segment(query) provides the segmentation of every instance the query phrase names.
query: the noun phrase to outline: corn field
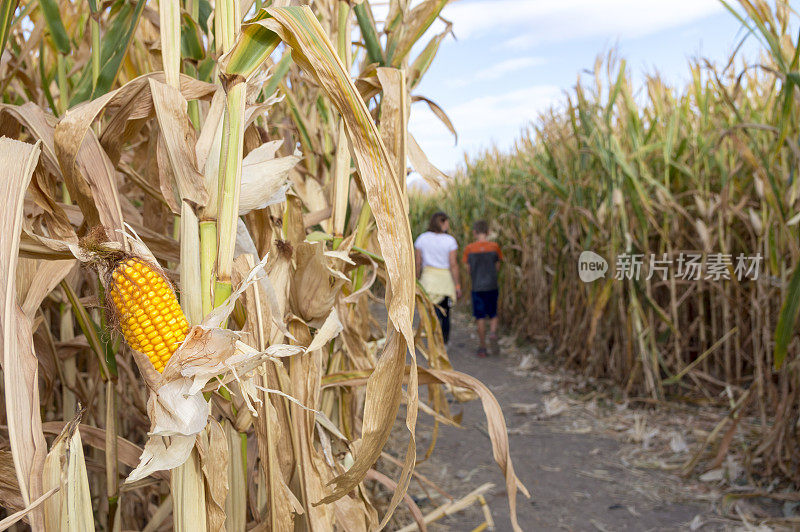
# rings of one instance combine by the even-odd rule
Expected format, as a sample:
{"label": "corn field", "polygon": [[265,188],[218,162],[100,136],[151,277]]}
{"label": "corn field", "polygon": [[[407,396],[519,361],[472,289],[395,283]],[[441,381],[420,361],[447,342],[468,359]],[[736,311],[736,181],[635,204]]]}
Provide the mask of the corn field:
{"label": "corn field", "polygon": [[[647,76],[641,91],[635,93],[627,65],[613,53],[598,59],[593,77],[580,79],[564,100],[525,131],[508,154],[494,148],[469,161],[463,171],[445,189],[411,196],[412,225],[420,229],[434,210],[448,211],[459,242],[469,242],[471,222],[486,217],[508,260],[501,273],[500,318],[522,337],[549,348],[558,364],[617,381],[628,395],[653,399],[676,398],[702,404],[722,404],[731,410],[706,443],[719,461],[733,445],[747,456],[752,473],[768,479],[776,475],[799,482],[800,442],[797,426],[800,415],[800,343],[795,326],[800,297],[800,268],[798,182],[800,111],[797,105],[800,49],[795,30],[798,20],[788,3],[741,0],[738,5],[724,4],[741,21],[745,39],[758,39],[763,55],[747,62],[735,54],[725,65],[694,59],[690,64],[690,81],[683,87],[669,87],[656,75]],[[733,257],[717,277],[681,278],[648,273],[650,256],[675,264],[682,253],[701,254],[705,268],[714,254]],[[586,284],[578,278],[578,256],[589,249],[612,264],[605,277]],[[737,256],[762,256],[757,280],[739,279],[735,270]],[[616,276],[614,265],[635,254],[644,258],[640,276]],[[743,412],[757,416],[759,427],[753,438],[733,439]]]}
{"label": "corn field", "polygon": [[[415,426],[419,411],[441,423],[456,424],[447,400],[482,400],[494,457],[504,476],[514,528],[517,491],[528,494],[511,465],[505,421],[495,398],[479,381],[451,368],[431,302],[416,288],[406,186],[407,162],[432,181],[439,176],[406,128],[415,90],[450,30],[431,36],[426,33],[449,0],[391,0],[385,21],[376,21],[369,1],[321,0],[302,2],[250,0],[112,0],[108,1],[0,0],[0,160],[4,166],[0,282],[2,294],[2,426],[0,441],[2,529],[72,530],[373,530],[386,526],[401,503],[424,531],[424,518],[406,491],[416,478]],[[394,459],[384,448],[399,413],[404,420],[403,455]],[[395,480],[378,470],[382,456],[401,466]],[[375,301],[386,306],[387,327],[381,331],[377,318]],[[382,503],[375,499],[377,482],[392,495]]]}

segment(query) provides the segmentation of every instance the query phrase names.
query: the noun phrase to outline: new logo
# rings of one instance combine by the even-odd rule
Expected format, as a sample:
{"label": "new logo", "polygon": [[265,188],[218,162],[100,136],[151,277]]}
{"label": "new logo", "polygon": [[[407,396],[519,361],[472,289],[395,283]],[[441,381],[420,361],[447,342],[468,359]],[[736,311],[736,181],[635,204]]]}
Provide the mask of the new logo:
{"label": "new logo", "polygon": [[578,266],[578,273],[580,278],[583,282],[588,283],[604,277],[609,268],[608,263],[603,257],[591,251],[584,251],[579,255]]}

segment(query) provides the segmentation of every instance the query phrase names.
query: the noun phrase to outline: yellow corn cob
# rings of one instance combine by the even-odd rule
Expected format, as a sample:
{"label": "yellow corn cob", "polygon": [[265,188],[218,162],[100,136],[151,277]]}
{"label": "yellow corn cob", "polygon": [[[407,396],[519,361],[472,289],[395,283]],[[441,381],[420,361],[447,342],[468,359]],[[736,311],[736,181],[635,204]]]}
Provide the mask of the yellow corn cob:
{"label": "yellow corn cob", "polygon": [[135,258],[130,258],[120,263],[112,273],[113,284],[110,293],[118,314],[122,331],[131,347],[147,356],[157,371],[162,372],[168,360],[184,340],[189,330],[188,322],[180,307],[175,294],[166,280],[147,263]]}

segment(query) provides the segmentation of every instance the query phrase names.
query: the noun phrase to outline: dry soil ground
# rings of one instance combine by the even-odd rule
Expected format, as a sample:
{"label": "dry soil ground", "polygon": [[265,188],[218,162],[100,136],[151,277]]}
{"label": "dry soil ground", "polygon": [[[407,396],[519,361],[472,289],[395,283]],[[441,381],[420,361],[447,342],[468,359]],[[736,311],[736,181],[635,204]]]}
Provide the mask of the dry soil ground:
{"label": "dry soil ground", "polygon": [[[531,492],[532,498],[518,497],[518,518],[523,530],[713,530],[730,529],[732,525],[715,517],[711,502],[717,498],[699,483],[686,481],[660,467],[640,467],[641,460],[632,460],[641,448],[654,445],[647,439],[667,431],[641,421],[634,409],[628,411],[632,425],[609,430],[608,422],[599,423],[591,402],[570,400],[563,384],[537,359],[507,345],[503,356],[480,359],[475,356],[476,341],[472,326],[464,315],[457,314],[448,351],[455,369],[479,378],[492,390],[502,406],[510,435],[510,451],[517,474]],[[492,482],[496,486],[485,496],[498,531],[512,530],[503,478],[493,459],[483,411],[478,400],[463,404],[453,404],[453,412],[463,411],[462,428],[441,426],[434,455],[417,469],[458,499],[483,483]],[[485,520],[478,504],[429,526],[430,530],[471,531]],[[447,501],[441,496],[412,482],[410,492],[425,513]],[[418,428],[418,453],[422,453],[430,441],[432,419],[421,412]],[[681,448],[682,440],[673,434],[670,443],[679,463],[685,459],[689,450]]]}

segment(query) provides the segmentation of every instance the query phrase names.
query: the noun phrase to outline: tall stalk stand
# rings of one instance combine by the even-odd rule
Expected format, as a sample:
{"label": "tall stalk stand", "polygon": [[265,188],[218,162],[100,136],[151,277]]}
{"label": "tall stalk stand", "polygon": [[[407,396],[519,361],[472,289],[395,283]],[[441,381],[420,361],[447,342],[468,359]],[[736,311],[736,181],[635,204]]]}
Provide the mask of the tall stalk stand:
{"label": "tall stalk stand", "polygon": [[[193,449],[188,460],[171,471],[171,494],[173,501],[173,529],[177,532],[202,531],[206,530],[206,518],[205,487],[197,450]],[[182,200],[180,218],[180,261],[181,305],[185,314],[192,325],[199,323],[202,318],[200,275],[199,234],[198,220],[191,206]],[[167,84],[180,90],[180,7],[179,0],[161,0],[159,7],[163,66]]]}
{"label": "tall stalk stand", "polygon": [[[231,277],[237,229],[242,163],[246,83],[241,79],[223,79],[226,96],[226,106],[221,147],[218,192],[216,279],[214,285],[214,306],[218,306],[228,298],[232,290]],[[230,50],[238,33],[240,21],[239,4],[234,0],[219,1],[219,20],[220,40],[224,53]]]}

